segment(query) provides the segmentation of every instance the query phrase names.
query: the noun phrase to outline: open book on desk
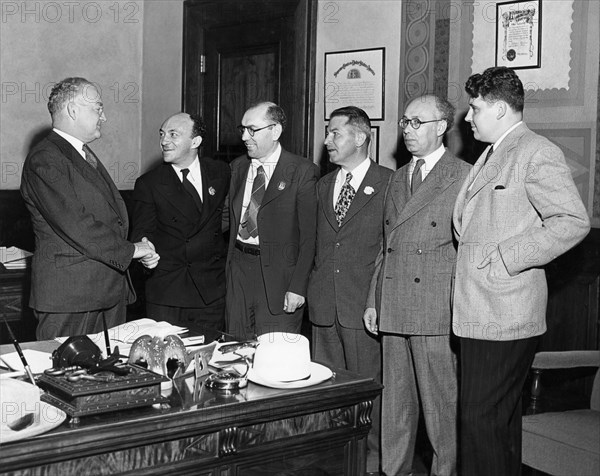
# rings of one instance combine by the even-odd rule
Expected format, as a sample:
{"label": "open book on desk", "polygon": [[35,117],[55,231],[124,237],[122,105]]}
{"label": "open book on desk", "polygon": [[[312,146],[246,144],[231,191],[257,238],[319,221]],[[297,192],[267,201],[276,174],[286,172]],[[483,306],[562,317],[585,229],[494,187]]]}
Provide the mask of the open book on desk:
{"label": "open book on desk", "polygon": [[[176,326],[165,321],[157,321],[147,318],[142,318],[119,325],[108,330],[111,350],[118,346],[121,355],[128,355],[130,347],[137,338],[146,335],[163,338],[169,335],[180,335],[188,332],[187,328]],[[102,351],[105,357],[106,350],[104,332],[87,335]],[[60,343],[65,342],[69,337],[59,337],[54,340]]]}

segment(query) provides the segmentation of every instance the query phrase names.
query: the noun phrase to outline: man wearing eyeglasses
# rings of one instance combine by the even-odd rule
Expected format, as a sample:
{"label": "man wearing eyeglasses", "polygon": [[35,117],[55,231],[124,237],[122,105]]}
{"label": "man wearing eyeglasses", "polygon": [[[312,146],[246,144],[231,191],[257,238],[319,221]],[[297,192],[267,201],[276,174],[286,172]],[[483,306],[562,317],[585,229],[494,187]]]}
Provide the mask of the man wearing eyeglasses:
{"label": "man wearing eyeglasses", "polygon": [[234,160],[231,165],[232,175],[229,196],[229,210],[230,238],[227,265],[226,321],[228,333],[238,338],[253,338],[264,333],[277,331],[300,333],[308,279],[314,260],[316,229],[316,203],[315,186],[318,176],[318,167],[308,160],[285,151],[278,142],[286,124],[286,117],[282,108],[272,102],[263,102],[252,106],[246,111],[238,128],[248,153]]}
{"label": "man wearing eyeglasses", "polygon": [[388,475],[411,474],[421,401],[428,436],[433,449],[431,475],[456,475],[457,451],[457,359],[451,344],[451,318],[450,295],[452,274],[456,253],[452,233],[452,213],[456,196],[471,167],[448,151],[443,144],[443,137],[453,125],[455,109],[446,99],[428,95],[410,101],[399,124],[402,129],[405,146],[412,155],[410,162],[395,172],[387,187],[383,222],[384,238],[371,284],[364,320],[368,330],[382,336],[383,371],[382,420],[382,469]]}

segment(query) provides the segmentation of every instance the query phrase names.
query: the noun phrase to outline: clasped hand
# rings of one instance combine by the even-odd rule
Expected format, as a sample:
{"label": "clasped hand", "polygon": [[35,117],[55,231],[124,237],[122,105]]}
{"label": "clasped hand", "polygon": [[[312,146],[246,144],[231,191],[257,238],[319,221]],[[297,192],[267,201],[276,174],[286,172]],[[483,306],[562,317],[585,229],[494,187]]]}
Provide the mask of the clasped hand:
{"label": "clasped hand", "polygon": [[149,241],[146,237],[143,237],[141,241],[134,244],[135,248],[133,259],[139,259],[140,261],[146,268],[151,269],[156,267],[160,258],[160,256],[156,252],[153,243]]}

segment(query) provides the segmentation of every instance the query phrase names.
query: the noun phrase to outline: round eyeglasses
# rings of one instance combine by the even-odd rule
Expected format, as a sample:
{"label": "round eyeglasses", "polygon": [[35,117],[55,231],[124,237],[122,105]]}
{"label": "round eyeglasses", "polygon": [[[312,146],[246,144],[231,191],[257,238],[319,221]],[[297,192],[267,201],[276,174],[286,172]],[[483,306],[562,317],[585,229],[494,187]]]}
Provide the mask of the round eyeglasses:
{"label": "round eyeglasses", "polygon": [[398,123],[400,127],[404,129],[405,128],[410,124],[414,130],[419,129],[422,124],[441,121],[446,119],[441,119],[425,121],[421,121],[420,119],[416,118],[408,119],[410,118],[402,117]]}
{"label": "round eyeglasses", "polygon": [[241,125],[237,126],[237,129],[241,136],[242,135],[243,135],[246,130],[250,136],[254,137],[255,133],[268,128],[276,125],[275,123],[256,129],[255,129]]}

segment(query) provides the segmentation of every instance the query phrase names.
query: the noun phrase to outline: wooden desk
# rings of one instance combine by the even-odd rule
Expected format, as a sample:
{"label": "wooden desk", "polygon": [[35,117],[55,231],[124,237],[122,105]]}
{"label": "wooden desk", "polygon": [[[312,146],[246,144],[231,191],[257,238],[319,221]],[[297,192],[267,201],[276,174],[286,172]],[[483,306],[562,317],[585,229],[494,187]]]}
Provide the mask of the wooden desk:
{"label": "wooden desk", "polygon": [[[271,389],[250,383],[236,394],[225,394],[207,389],[200,381],[194,387],[194,377],[177,381],[169,400],[168,408],[157,409],[149,407],[86,417],[82,417],[78,427],[72,427],[66,422],[58,428],[33,438],[0,446],[0,474],[23,475],[99,475],[110,474],[179,475],[260,476],[281,474],[292,475],[361,475],[365,473],[366,455],[366,438],[371,426],[370,413],[373,399],[380,394],[381,386],[371,380],[343,371],[337,371],[331,380],[312,387],[290,390]],[[0,353],[12,352],[10,346],[0,346]],[[40,348],[41,343],[27,343],[22,346]]]}

